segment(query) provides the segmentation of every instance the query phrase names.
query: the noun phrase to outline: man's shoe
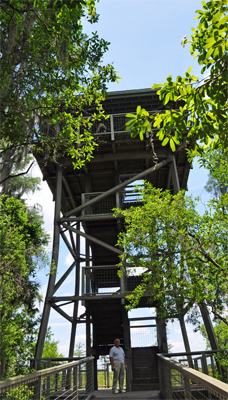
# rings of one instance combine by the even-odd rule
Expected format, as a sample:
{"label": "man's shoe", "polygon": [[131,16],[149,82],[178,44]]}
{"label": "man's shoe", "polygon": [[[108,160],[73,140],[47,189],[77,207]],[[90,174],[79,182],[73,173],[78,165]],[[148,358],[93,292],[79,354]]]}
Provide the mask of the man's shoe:
{"label": "man's shoe", "polygon": [[114,390],[113,391],[114,394],[118,394],[120,392],[116,389]]}
{"label": "man's shoe", "polygon": [[126,391],[127,390],[124,389],[120,390],[120,393],[126,393]]}

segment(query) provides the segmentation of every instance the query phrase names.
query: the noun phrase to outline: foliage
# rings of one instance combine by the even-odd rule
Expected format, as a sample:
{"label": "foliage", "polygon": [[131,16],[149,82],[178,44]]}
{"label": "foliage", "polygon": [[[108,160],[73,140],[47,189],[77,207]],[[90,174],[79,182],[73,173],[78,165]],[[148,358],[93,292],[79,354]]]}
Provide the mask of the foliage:
{"label": "foliage", "polygon": [[42,358],[59,358],[64,357],[62,353],[60,353],[58,349],[58,345],[59,341],[53,339],[53,334],[51,331],[50,326],[47,330],[47,332],[45,338],[44,346],[42,356]]}
{"label": "foliage", "polygon": [[[131,129],[132,138],[139,134],[141,141],[146,131],[153,133],[153,128],[158,130],[156,135],[164,147],[169,143],[171,150],[175,151],[176,145],[187,144],[189,157],[193,158],[196,154],[202,155],[205,149],[209,147],[216,149],[226,149],[228,145],[227,104],[227,67],[228,31],[227,27],[228,17],[227,13],[228,7],[226,0],[202,1],[203,9],[196,11],[199,22],[197,29],[192,28],[193,34],[190,41],[185,36],[182,40],[183,48],[188,42],[190,46],[190,52],[202,68],[200,73],[204,74],[207,70],[207,75],[202,79],[190,74],[193,67],[189,68],[184,77],[178,76],[175,81],[170,74],[164,85],[159,84],[153,85],[152,89],[159,89],[157,93],[160,99],[166,107],[166,111],[152,116],[144,109],[137,107],[136,115],[127,114],[128,120],[126,124],[126,129]],[[178,103],[180,110],[175,110]]]}
{"label": "foliage", "polygon": [[77,343],[75,347],[74,356],[78,357],[82,357],[85,356],[86,352],[84,348],[85,347],[83,343],[82,342],[78,342],[80,343]]}
{"label": "foliage", "polygon": [[[224,371],[227,370],[228,372],[228,327],[223,321],[217,320],[214,326],[214,330],[218,343],[219,348],[224,351],[222,353],[218,353],[216,357],[216,358],[219,362],[219,364],[223,367]],[[207,336],[206,330],[204,325],[203,324],[200,328],[200,332],[202,335],[206,340],[206,347],[207,349],[211,349],[210,343]],[[227,377],[226,375],[225,382],[227,382]]]}
{"label": "foliage", "polygon": [[[35,145],[35,152],[42,153],[45,159],[50,158],[56,161],[60,156],[59,151],[73,158],[76,167],[81,167],[86,159],[90,159],[96,142],[90,132],[93,121],[100,118],[103,114],[101,103],[104,97],[107,82],[116,80],[116,74],[112,65],[103,66],[102,61],[103,54],[108,50],[108,42],[99,38],[95,31],[90,38],[83,32],[82,19],[85,18],[92,23],[98,20],[95,7],[95,0],[2,0],[0,6],[1,24],[0,29],[1,51],[0,59],[1,77],[1,130],[3,139],[2,146],[3,151],[9,147]],[[84,131],[79,132],[80,125],[84,125]]]}
{"label": "foliage", "polygon": [[196,203],[182,191],[173,197],[170,192],[154,188],[150,183],[145,183],[145,188],[141,191],[142,199],[139,206],[124,210],[117,209],[114,215],[122,214],[125,218],[125,232],[119,234],[117,245],[124,249],[124,253],[120,258],[120,267],[126,267],[128,275],[139,275],[140,269],[141,283],[128,298],[129,304],[128,309],[136,307],[144,292],[149,291],[150,301],[156,304],[159,315],[165,318],[180,318],[190,311],[193,305],[204,302],[211,307],[214,315],[222,320],[228,325],[228,321],[224,314],[224,308],[227,301],[227,288],[228,269],[227,260],[228,246],[227,242],[228,224],[228,197],[226,193],[219,202],[210,204],[208,209],[203,216],[198,214],[195,208]]}
{"label": "foliage", "polygon": [[14,148],[9,148],[2,153],[0,168],[0,173],[1,179],[0,183],[1,187],[1,195],[5,195],[12,196],[20,200],[24,195],[32,192],[33,194],[36,190],[40,190],[39,186],[40,182],[40,178],[27,175],[28,171],[33,164],[32,159],[34,158],[30,155],[27,155],[27,148],[23,150],[12,147]]}
{"label": "foliage", "polygon": [[12,197],[2,196],[0,200],[0,284],[1,290],[0,297],[1,301],[0,306],[0,318],[1,338],[0,342],[1,364],[1,378],[10,376],[22,373],[26,365],[26,360],[31,353],[32,349],[32,344],[36,330],[37,320],[35,316],[37,309],[35,303],[40,299],[39,292],[39,284],[36,277],[37,267],[42,266],[46,261],[46,256],[43,248],[48,242],[48,236],[43,230],[42,225],[43,221],[36,209],[26,210],[25,205],[18,200]]}
{"label": "foliage", "polygon": [[222,153],[220,149],[216,151],[209,148],[205,150],[204,154],[201,157],[199,161],[202,166],[209,170],[209,178],[207,183],[205,187],[208,192],[212,194],[212,195],[215,200],[219,199],[221,195],[225,195],[225,193],[228,193],[228,153],[227,149]]}

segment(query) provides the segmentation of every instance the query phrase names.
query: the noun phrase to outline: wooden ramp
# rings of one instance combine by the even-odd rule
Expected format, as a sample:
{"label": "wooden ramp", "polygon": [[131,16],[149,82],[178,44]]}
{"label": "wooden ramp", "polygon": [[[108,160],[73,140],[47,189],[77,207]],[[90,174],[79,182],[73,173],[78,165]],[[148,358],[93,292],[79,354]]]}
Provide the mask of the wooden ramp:
{"label": "wooden ramp", "polygon": [[116,394],[113,394],[111,390],[106,389],[102,390],[102,389],[94,392],[94,399],[97,400],[112,400],[116,398],[118,400],[130,399],[133,400],[158,400],[162,399],[162,398],[159,391],[158,390],[140,391],[129,392]]}

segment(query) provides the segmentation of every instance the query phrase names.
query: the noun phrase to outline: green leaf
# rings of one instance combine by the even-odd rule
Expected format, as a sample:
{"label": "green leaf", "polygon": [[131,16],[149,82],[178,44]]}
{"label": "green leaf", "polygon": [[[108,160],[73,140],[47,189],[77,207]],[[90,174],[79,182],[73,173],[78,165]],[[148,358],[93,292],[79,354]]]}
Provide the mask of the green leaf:
{"label": "green leaf", "polygon": [[142,130],[139,132],[139,136],[141,141],[144,140],[144,136]]}
{"label": "green leaf", "polygon": [[141,110],[141,106],[139,106],[141,105],[137,106],[136,113],[137,115],[140,114]]}
{"label": "green leaf", "polygon": [[223,14],[224,13],[220,11],[214,15],[212,19],[212,23],[214,23],[218,21]]}
{"label": "green leaf", "polygon": [[167,93],[163,102],[164,106],[165,105],[169,102],[170,98],[170,93],[171,92]]}
{"label": "green leaf", "polygon": [[136,119],[137,118],[135,114],[131,114],[130,113],[126,114],[127,119],[128,118],[132,118]]}
{"label": "green leaf", "polygon": [[169,137],[166,137],[162,142],[162,146],[165,146],[169,141]]}
{"label": "green leaf", "polygon": [[173,152],[176,150],[175,144],[172,138],[170,140],[170,147]]}
{"label": "green leaf", "polygon": [[153,90],[154,89],[160,88],[164,85],[160,84],[154,84],[151,89]]}

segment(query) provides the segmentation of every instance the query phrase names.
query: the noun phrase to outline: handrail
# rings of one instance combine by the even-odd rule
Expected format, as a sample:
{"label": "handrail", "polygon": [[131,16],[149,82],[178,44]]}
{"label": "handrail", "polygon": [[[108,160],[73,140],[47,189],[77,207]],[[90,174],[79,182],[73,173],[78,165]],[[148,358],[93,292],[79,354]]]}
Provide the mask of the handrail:
{"label": "handrail", "polygon": [[80,360],[74,361],[69,363],[63,364],[53,367],[48,368],[43,370],[36,371],[32,373],[24,375],[22,375],[10,378],[3,381],[0,381],[0,392],[1,394],[1,389],[5,389],[7,387],[26,383],[30,383],[35,381],[39,378],[45,376],[49,376],[55,373],[69,369],[78,365],[83,364],[94,359],[94,357],[90,356],[92,357],[86,357]]}
{"label": "handrail", "polygon": [[194,384],[198,384],[204,389],[223,400],[224,399],[228,399],[228,384],[225,383],[203,373],[195,370],[189,367],[179,363],[162,354],[157,354],[160,359],[171,369],[175,369],[181,373],[184,377],[191,380]]}

